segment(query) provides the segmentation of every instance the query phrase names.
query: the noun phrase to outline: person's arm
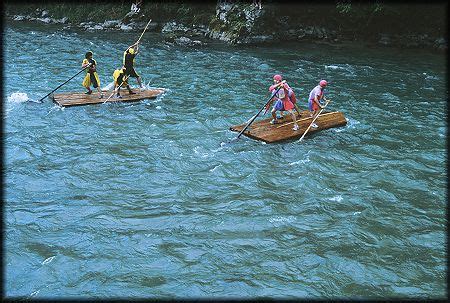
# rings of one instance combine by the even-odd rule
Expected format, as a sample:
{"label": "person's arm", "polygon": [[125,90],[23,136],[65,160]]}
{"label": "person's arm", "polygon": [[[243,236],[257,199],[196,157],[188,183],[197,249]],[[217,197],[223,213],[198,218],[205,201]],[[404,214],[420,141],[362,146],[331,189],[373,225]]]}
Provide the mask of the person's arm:
{"label": "person's arm", "polygon": [[94,60],[92,60],[91,66],[89,68],[90,72],[96,72],[96,61]]}
{"label": "person's arm", "polygon": [[318,105],[320,109],[323,109],[323,107],[320,103],[318,96],[317,94],[314,98],[314,102]]}
{"label": "person's arm", "polygon": [[284,80],[282,82],[275,84],[271,86],[270,85],[269,91],[272,91],[277,89],[280,85],[283,85],[287,82]]}
{"label": "person's arm", "polygon": [[86,59],[84,59],[82,63],[82,68],[84,68],[88,66],[89,65],[90,65],[89,61]]}

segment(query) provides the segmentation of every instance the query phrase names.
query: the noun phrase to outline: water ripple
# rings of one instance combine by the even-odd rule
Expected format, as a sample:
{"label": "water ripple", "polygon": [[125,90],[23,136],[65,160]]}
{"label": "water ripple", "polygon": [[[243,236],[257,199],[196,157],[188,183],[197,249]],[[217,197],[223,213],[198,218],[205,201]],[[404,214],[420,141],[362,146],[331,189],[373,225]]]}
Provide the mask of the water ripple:
{"label": "water ripple", "polygon": [[[5,28],[5,160],[5,294],[33,298],[65,297],[112,298],[120,297],[243,298],[443,298],[446,294],[446,169],[446,97],[444,58],[437,54],[389,49],[326,48],[316,45],[295,45],[288,49],[279,45],[265,47],[227,46],[220,43],[197,49],[166,45],[156,33],[149,33],[135,62],[147,87],[162,87],[170,89],[156,100],[65,108],[57,107],[48,100],[41,104],[33,102],[70,77],[78,70],[87,46],[94,52],[103,88],[111,83],[113,70],[120,65],[121,53],[130,43],[130,33],[82,32],[16,24]],[[308,93],[322,77],[331,81],[327,92],[334,101],[331,108],[345,113],[348,125],[314,134],[303,141],[266,144],[245,138],[227,144],[236,135],[227,129],[252,117],[268,98],[267,89],[274,73],[281,73],[295,90],[301,107],[305,108]],[[81,91],[81,76],[66,84],[60,91]],[[18,42],[21,46],[20,54],[13,51]]]}

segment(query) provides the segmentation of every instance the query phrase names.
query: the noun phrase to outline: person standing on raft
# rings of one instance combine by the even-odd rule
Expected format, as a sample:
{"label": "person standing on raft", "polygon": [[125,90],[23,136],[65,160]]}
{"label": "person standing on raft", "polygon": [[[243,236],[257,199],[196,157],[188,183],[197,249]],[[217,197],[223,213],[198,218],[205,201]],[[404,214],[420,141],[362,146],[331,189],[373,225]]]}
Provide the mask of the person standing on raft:
{"label": "person standing on raft", "polygon": [[114,91],[116,91],[116,97],[118,98],[122,98],[120,94],[120,89],[121,87],[125,87],[127,88],[130,95],[135,94],[131,89],[127,81],[129,77],[130,76],[126,76],[126,69],[127,68],[123,67],[120,69],[116,69],[113,74],[114,86]]}
{"label": "person standing on raft", "polygon": [[[322,99],[326,101],[329,101],[325,98],[324,94],[324,90],[327,85],[327,81],[325,80],[321,80],[317,86],[310,92],[308,104],[309,106],[309,111],[310,111],[313,118],[313,120],[318,113],[318,110],[323,108],[323,106],[319,103]],[[314,123],[313,122],[312,127],[317,129],[318,125]]]}
{"label": "person standing on raft", "polygon": [[126,69],[125,71],[125,75],[136,78],[142,92],[145,89],[142,85],[141,78],[136,72],[134,68],[135,57],[139,52],[139,45],[140,44],[136,43],[127,48],[123,55],[123,64]]}
{"label": "person standing on raft", "polygon": [[[291,114],[294,125],[293,130],[296,131],[300,128],[296,122],[296,117],[293,111],[295,107],[293,103],[289,97],[289,91],[293,92],[292,90],[286,82],[287,81],[282,81],[282,75],[276,75],[273,77],[274,85],[270,86],[269,90],[272,94],[272,100],[276,100],[275,104],[271,112],[273,118],[270,123],[276,125],[277,121],[276,111],[287,111]],[[282,86],[281,89],[276,92],[279,86]],[[271,104],[272,102],[268,103]]]}
{"label": "person standing on raft", "polygon": [[97,63],[96,62],[93,58],[93,51],[89,51],[85,54],[85,58],[82,63],[82,67],[84,68],[90,65],[86,70],[86,75],[82,83],[82,87],[83,85],[88,91],[84,94],[88,94],[88,95],[92,94],[92,90],[90,88],[91,85],[98,90],[99,94],[99,98],[103,98],[103,94],[100,88],[100,82],[99,77],[97,73],[96,68]]}

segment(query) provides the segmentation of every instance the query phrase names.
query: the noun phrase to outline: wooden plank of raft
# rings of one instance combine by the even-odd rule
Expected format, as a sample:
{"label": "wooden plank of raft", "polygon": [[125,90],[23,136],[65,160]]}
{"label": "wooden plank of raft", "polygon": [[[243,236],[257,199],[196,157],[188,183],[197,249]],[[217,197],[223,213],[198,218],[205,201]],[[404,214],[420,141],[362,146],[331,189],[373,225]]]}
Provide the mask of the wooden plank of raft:
{"label": "wooden plank of raft", "polygon": [[[103,91],[104,97],[100,100],[98,92],[93,92],[90,96],[83,93],[69,93],[53,94],[53,101],[62,106],[75,106],[104,103],[107,99],[114,91]],[[130,102],[156,98],[159,95],[165,91],[165,89],[150,89],[142,91],[142,92],[138,89],[132,89],[135,94],[130,95],[127,90],[122,90],[121,93],[122,98],[116,98],[112,97],[106,102]]]}
{"label": "wooden plank of raft", "polygon": [[[254,139],[263,141],[267,143],[272,143],[284,140],[292,140],[300,138],[306,130],[312,121],[312,117],[309,116],[309,111],[302,111],[300,117],[297,116],[297,123],[300,129],[296,131],[292,130],[293,124],[291,115],[286,115],[280,123],[274,125],[270,124],[271,118],[258,121],[253,123],[243,134]],[[324,112],[317,118],[316,123],[319,128],[311,128],[307,135],[326,129],[343,126],[347,124],[347,120],[342,112]],[[230,127],[230,130],[239,132],[244,128],[246,124],[242,124]]]}

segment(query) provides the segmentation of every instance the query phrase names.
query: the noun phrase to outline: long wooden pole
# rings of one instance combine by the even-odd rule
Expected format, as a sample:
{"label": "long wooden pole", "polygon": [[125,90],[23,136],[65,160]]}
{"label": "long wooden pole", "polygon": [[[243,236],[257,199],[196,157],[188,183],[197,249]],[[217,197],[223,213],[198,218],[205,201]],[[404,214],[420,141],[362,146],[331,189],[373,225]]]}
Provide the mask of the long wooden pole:
{"label": "long wooden pole", "polygon": [[300,137],[299,142],[301,142],[311,127],[315,121],[319,116],[322,111],[326,108],[329,102],[331,102],[331,100],[328,100],[326,104],[325,105],[314,118],[309,126],[303,134],[301,138]]}
{"label": "long wooden pole", "polygon": [[[120,90],[121,87],[129,77],[129,76],[128,74],[125,78],[125,79],[122,80],[122,82],[117,89],[118,90]],[[113,89],[113,93],[102,103],[105,104],[115,93],[115,89]]]}
{"label": "long wooden pole", "polygon": [[79,74],[85,70],[87,68],[91,66],[91,63],[90,63],[82,69],[76,74],[60,85],[53,90],[49,93],[37,101],[40,102],[48,96],[54,92],[68,82],[74,78]]}
{"label": "long wooden pole", "polygon": [[144,29],[144,30],[139,38],[136,42],[135,44],[138,44],[143,36],[148,27],[149,24],[151,23],[152,19],[150,19],[145,28]]}

